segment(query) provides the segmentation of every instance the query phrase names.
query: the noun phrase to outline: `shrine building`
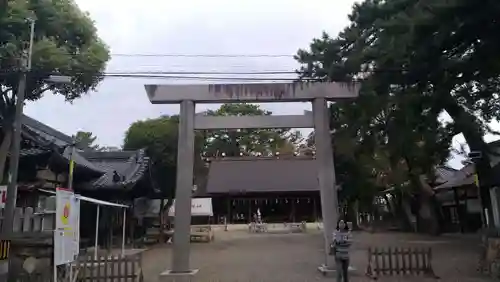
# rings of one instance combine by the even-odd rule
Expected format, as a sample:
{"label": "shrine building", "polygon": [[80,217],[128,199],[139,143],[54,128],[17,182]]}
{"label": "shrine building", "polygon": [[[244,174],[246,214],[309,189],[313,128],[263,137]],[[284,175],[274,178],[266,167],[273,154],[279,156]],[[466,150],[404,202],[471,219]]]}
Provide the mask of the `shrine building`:
{"label": "shrine building", "polygon": [[211,161],[205,190],[201,194],[212,197],[214,216],[215,221],[221,221],[223,217],[227,217],[229,223],[233,224],[250,222],[259,209],[264,221],[270,223],[309,221],[316,221],[321,214],[320,197],[317,173],[317,163],[313,156],[274,156],[272,157],[258,157],[218,158]]}

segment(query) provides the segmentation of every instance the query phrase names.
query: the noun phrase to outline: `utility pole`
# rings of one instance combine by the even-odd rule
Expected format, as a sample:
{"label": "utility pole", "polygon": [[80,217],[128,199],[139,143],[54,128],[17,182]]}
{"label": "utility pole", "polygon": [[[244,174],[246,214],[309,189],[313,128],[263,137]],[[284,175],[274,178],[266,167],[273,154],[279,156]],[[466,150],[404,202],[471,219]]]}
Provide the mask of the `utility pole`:
{"label": "utility pole", "polygon": [[75,150],[76,143],[72,144],[71,145],[71,149],[69,155],[69,164],[68,183],[68,187],[66,187],[70,190],[73,190],[73,175],[75,163],[74,158],[75,152],[76,154],[76,148]]}
{"label": "utility pole", "polygon": [[[27,52],[24,50],[22,61],[21,73],[18,88],[15,110],[15,114],[13,130],[14,130],[11,144],[7,195],[4,217],[4,222],[2,228],[2,238],[10,239],[13,228],[13,223],[17,194],[17,184],[19,160],[20,154],[23,111],[25,92],[26,90],[27,76],[31,69],[31,64],[34,36],[35,21],[32,19],[28,19],[30,26],[30,38]],[[3,278],[2,275],[8,276],[8,261],[2,263],[7,265],[0,268],[0,278]]]}

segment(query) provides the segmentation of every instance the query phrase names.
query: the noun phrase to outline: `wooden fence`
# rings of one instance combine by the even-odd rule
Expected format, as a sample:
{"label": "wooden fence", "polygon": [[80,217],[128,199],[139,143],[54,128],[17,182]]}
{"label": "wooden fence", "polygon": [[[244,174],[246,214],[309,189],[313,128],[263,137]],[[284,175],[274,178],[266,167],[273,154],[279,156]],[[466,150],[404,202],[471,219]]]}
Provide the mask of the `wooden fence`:
{"label": "wooden fence", "polygon": [[[143,282],[144,280],[142,269],[142,257],[140,253],[128,256],[100,256],[96,258],[90,256],[80,257],[77,261],[72,264],[73,271],[71,273],[72,279],[69,278],[69,267],[62,265],[58,267],[58,277],[57,281],[83,282]],[[17,282],[53,282],[53,271],[52,267],[48,267],[42,272],[31,274],[23,273],[14,279]]]}
{"label": "wooden fence", "polygon": [[438,279],[439,277],[435,275],[432,265],[432,250],[429,248],[387,248],[368,248],[368,264],[366,272],[366,275],[376,280],[380,275],[424,275],[433,278]]}
{"label": "wooden fence", "polygon": [[134,254],[136,255],[124,256],[102,256],[95,258],[93,256],[81,257],[78,260],[75,265],[76,277],[77,277],[76,281],[79,282],[93,281],[98,282],[142,282],[144,279],[142,269],[142,258],[141,254]]}

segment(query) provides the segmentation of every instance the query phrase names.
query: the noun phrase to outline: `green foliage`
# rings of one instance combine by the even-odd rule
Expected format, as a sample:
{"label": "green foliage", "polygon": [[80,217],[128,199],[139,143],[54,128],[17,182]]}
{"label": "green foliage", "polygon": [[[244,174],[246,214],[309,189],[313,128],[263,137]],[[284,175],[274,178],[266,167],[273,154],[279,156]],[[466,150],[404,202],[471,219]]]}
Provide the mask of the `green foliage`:
{"label": "green foliage", "polygon": [[[308,50],[300,50],[296,57],[303,65],[300,71],[302,77],[319,79],[327,81],[361,81],[360,97],[355,101],[335,103],[332,107],[332,125],[337,146],[345,148],[335,151],[351,152],[351,159],[372,159],[370,167],[374,168],[372,175],[376,184],[385,186],[407,187],[408,176],[416,183],[416,175],[430,174],[435,166],[447,160],[452,136],[466,129],[458,127],[457,120],[452,124],[442,124],[437,117],[445,110],[449,112],[453,106],[470,98],[456,92],[457,87],[463,87],[463,75],[482,72],[478,67],[471,66],[470,72],[464,65],[472,56],[475,33],[466,33],[463,25],[475,26],[479,22],[484,22],[475,12],[485,11],[487,4],[470,1],[431,1],[395,0],[386,1],[368,0],[354,6],[350,16],[351,24],[335,38],[323,34],[321,38],[314,39]],[[479,103],[482,111],[490,113],[477,120],[488,121],[495,109],[497,96],[483,93],[476,97],[486,103],[473,102],[465,106],[468,112],[477,112]],[[456,37],[454,32],[469,36],[469,39]],[[462,49],[463,40],[469,41],[468,48]],[[472,14],[463,13],[471,8]],[[488,23],[486,29],[490,30],[492,24]],[[454,81],[450,84],[450,74]],[[487,38],[492,36],[480,33]],[[494,58],[499,56],[490,53]]]}
{"label": "green foliage", "polygon": [[[163,116],[159,118],[135,122],[130,126],[125,135],[124,144],[124,150],[135,150],[145,148],[148,155],[151,159],[152,165],[152,175],[156,188],[161,190],[166,198],[173,198],[175,193],[177,161],[178,133],[178,116]],[[200,174],[196,173],[201,170],[204,166],[201,159],[200,154],[203,143],[203,137],[198,133],[195,138],[195,178]]]}
{"label": "green foliage", "polygon": [[79,132],[75,133],[77,134],[72,136],[72,138],[75,142],[77,147],[82,149],[89,148],[95,150],[100,150],[100,146],[96,144],[94,144],[97,138],[95,135],[94,137],[92,132],[77,131]]}
{"label": "green foliage", "polygon": [[[292,132],[288,129],[247,129],[229,130],[224,129],[220,130],[207,131],[205,134],[206,140],[204,151],[207,156],[215,156],[224,153],[228,156],[253,155],[258,153],[265,155],[279,151],[289,153],[295,151],[295,146],[301,139],[300,132]],[[244,103],[234,104],[223,104],[218,110],[214,111],[209,110],[205,114],[215,116],[248,116],[271,115],[272,112],[261,109],[259,105]]]}
{"label": "green foliage", "polygon": [[[35,20],[35,25],[32,52],[32,67],[27,76],[25,98],[29,101],[34,101],[40,98],[47,91],[64,96],[66,100],[70,102],[96,87],[102,78],[102,74],[109,59],[109,52],[107,47],[99,38],[95,27],[88,15],[81,12],[73,0],[0,0],[0,124],[3,134],[0,152],[0,171],[4,171],[7,152],[10,147],[13,119],[15,111],[16,99],[21,72],[25,70],[25,61],[30,40],[30,24],[27,19]],[[52,73],[71,77],[71,84],[62,84],[46,81]],[[0,172],[0,182],[3,176]]]}
{"label": "green foliage", "polygon": [[[95,27],[89,16],[81,11],[73,0],[64,0],[37,1],[7,0],[6,5],[0,13],[0,92],[2,99],[0,99],[0,115],[4,118],[13,113],[12,109],[15,104],[15,100],[23,51],[28,49],[30,34],[30,25],[26,19],[35,19],[35,31],[32,62],[32,70],[28,77],[26,99],[34,101],[40,98],[46,90],[64,96],[67,101],[72,101],[90,90],[94,90],[102,78],[102,74],[109,59],[109,52],[107,47],[99,38]],[[48,76],[54,73],[70,76],[72,80],[71,84],[65,85],[47,82]]]}
{"label": "green foliage", "polygon": [[134,122],[126,132],[124,142],[124,150],[135,150],[145,148],[148,155],[151,159],[152,168],[151,169],[154,184],[160,188],[166,197],[173,198],[175,190],[176,172],[177,140],[178,132],[177,133],[178,121],[177,117],[170,117],[166,116],[160,118]]}
{"label": "green foliage", "polygon": [[[500,62],[500,40],[498,36],[500,5],[499,1],[449,0],[368,0],[354,5],[349,24],[339,35],[333,38],[324,33],[320,39],[314,39],[309,49],[298,51],[297,58],[303,65],[300,72],[304,78],[314,78],[327,81],[362,81],[360,97],[357,101],[336,104],[334,114],[340,112],[335,130],[336,139],[340,131],[346,131],[366,158],[370,156],[384,156],[373,164],[375,178],[378,184],[398,188],[402,191],[414,191],[418,188],[424,197],[433,193],[419,183],[419,176],[424,173],[430,173],[435,166],[445,161],[448,154],[452,136],[462,132],[472,151],[482,151],[483,158],[475,160],[481,186],[481,201],[491,213],[488,186],[493,175],[489,154],[493,154],[483,139],[485,133],[496,133],[487,124],[499,118]],[[444,112],[448,113],[454,121],[448,124],[438,123],[438,116]]]}

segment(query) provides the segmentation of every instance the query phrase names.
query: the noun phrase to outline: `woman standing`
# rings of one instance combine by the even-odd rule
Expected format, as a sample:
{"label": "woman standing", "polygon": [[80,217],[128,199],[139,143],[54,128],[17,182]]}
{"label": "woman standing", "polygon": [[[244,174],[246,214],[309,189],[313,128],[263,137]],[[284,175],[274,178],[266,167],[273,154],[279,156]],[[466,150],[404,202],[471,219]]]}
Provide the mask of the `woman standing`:
{"label": "woman standing", "polygon": [[335,257],[337,268],[337,282],[348,282],[349,253],[349,249],[352,243],[352,237],[351,232],[348,226],[344,220],[339,220],[336,229],[333,234],[333,240],[331,248],[332,248],[331,252]]}

